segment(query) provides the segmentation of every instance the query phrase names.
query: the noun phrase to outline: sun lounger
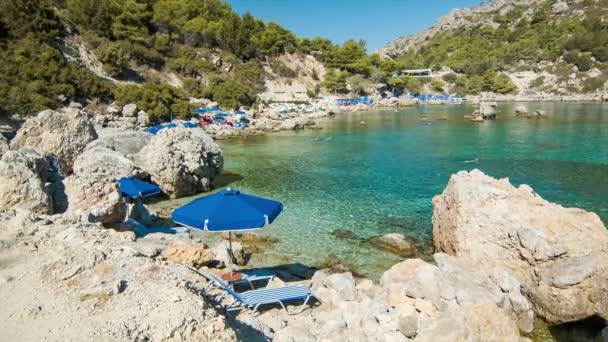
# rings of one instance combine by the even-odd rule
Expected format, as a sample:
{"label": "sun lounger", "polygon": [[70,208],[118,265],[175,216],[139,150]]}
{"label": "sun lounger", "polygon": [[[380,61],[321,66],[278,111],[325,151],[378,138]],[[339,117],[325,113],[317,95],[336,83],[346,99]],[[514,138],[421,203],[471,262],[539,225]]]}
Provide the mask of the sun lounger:
{"label": "sun lounger", "polygon": [[[236,293],[230,286],[230,285],[217,276],[209,274],[204,274],[192,268],[187,268],[219,286],[224,291],[234,298],[235,301],[226,308],[227,311],[250,309],[255,313],[260,306],[272,304],[279,304],[288,314],[292,315],[301,313],[306,307],[312,295],[309,288],[302,286],[287,286],[279,288],[267,288],[247,291],[242,293]],[[284,303],[298,300],[305,300],[299,309],[290,313]]]}
{"label": "sun lounger", "polygon": [[228,283],[233,286],[248,283],[252,290],[256,289],[255,288],[253,283],[263,281],[271,282],[275,277],[274,273],[261,271],[257,270],[251,271],[243,270],[237,271],[243,275],[242,279],[234,281]]}

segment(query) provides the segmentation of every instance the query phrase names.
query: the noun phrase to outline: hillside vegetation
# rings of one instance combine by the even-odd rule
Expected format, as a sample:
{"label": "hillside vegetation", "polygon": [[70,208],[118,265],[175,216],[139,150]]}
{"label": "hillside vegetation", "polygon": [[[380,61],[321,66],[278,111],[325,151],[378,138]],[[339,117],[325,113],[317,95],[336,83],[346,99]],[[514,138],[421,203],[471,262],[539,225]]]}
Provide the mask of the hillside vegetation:
{"label": "hillside vegetation", "polygon": [[[508,93],[516,90],[515,86],[505,74],[530,71],[540,75],[529,84],[538,90],[559,91],[571,93],[597,91],[608,79],[608,0],[588,0],[565,2],[549,1],[493,1],[473,10],[457,11],[442,19],[438,25],[419,36],[404,37],[388,45],[381,53],[388,55],[410,68],[431,68],[438,70],[446,67],[455,72],[443,76],[445,82],[452,84],[451,91],[462,94],[475,94],[481,91],[492,91],[496,93]],[[549,75],[554,77],[554,82],[546,82]],[[541,77],[542,72],[549,74]]]}
{"label": "hillside vegetation", "polygon": [[[385,61],[366,53],[365,42],[350,40],[339,46],[324,38],[301,39],[275,22],[266,23],[248,14],[238,15],[223,0],[0,0],[1,49],[0,74],[0,112],[28,114],[50,107],[57,107],[71,99],[96,99],[107,102],[115,100],[120,103],[134,102],[158,120],[172,112],[187,116],[190,112],[187,97],[205,97],[216,101],[225,107],[252,106],[264,86],[264,79],[270,77],[263,67],[268,66],[278,77],[294,78],[303,73],[319,82],[309,93],[314,96],[323,90],[331,92],[347,92],[349,88],[363,94],[372,82],[382,81],[400,67],[393,61]],[[292,70],[277,58],[283,54],[312,55],[330,69],[324,84],[316,70]],[[80,43],[102,64],[101,71],[94,73],[78,58]],[[173,84],[161,76],[172,73],[178,76],[179,82]]]}

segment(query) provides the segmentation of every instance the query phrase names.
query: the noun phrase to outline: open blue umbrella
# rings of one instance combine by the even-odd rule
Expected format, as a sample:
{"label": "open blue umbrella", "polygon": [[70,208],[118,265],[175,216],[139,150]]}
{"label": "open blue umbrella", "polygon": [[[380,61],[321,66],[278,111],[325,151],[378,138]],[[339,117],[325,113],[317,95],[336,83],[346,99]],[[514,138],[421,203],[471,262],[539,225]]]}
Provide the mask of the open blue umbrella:
{"label": "open blue umbrella", "polygon": [[231,232],[249,230],[261,228],[268,224],[272,223],[283,210],[283,204],[277,201],[248,194],[228,188],[211,195],[199,198],[179,208],[175,209],[172,213],[172,220],[176,223],[187,227],[214,232],[229,232],[229,242],[231,259],[235,260],[231,248]]}
{"label": "open blue umbrella", "polygon": [[172,213],[172,218],[175,223],[192,228],[214,232],[235,231],[251,230],[263,227],[273,222],[283,209],[283,204],[277,201],[248,194],[228,188],[211,195],[199,198],[179,208],[175,209]]}
{"label": "open blue umbrella", "polygon": [[118,181],[121,193],[125,197],[134,199],[137,198],[141,198],[158,194],[161,192],[161,189],[156,185],[145,182],[130,176],[126,177],[121,177]]}

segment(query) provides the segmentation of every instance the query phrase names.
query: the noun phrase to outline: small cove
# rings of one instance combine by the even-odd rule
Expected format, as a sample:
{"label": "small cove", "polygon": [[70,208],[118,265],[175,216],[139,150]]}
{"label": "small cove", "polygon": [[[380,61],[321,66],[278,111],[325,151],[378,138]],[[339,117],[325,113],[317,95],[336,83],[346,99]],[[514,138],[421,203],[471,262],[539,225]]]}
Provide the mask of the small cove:
{"label": "small cove", "polygon": [[[217,187],[228,186],[280,200],[285,203],[285,210],[274,224],[259,231],[280,240],[263,252],[253,253],[252,265],[302,264],[312,266],[338,260],[352,267],[356,272],[377,280],[384,270],[402,259],[373,247],[366,240],[374,236],[397,232],[415,239],[421,246],[420,256],[431,255],[432,211],[432,197],[442,192],[452,173],[477,168],[494,177],[509,177],[514,184],[528,184],[544,198],[567,207],[578,207],[596,212],[605,223],[608,218],[608,117],[608,105],[599,103],[527,103],[529,110],[543,109],[549,117],[541,120],[514,117],[514,103],[500,104],[498,120],[474,123],[463,120],[463,115],[473,112],[474,106],[423,106],[391,110],[376,110],[339,115],[318,122],[322,129],[280,133],[220,142],[225,154],[225,174],[215,182]],[[193,199],[186,198],[155,203],[153,207],[172,209]],[[356,235],[356,239],[340,239],[331,234],[336,230],[350,230]],[[419,120],[424,117],[432,120],[429,126]],[[204,239],[214,239],[218,237],[205,234]]]}

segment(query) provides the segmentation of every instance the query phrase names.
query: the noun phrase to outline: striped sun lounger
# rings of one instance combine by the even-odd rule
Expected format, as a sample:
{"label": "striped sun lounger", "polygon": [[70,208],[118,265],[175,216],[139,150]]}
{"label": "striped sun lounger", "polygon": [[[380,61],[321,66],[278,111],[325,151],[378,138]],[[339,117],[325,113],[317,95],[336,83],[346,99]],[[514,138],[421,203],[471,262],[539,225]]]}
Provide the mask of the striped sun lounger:
{"label": "striped sun lounger", "polygon": [[[312,296],[310,289],[304,286],[287,286],[279,288],[267,288],[247,291],[242,293],[238,293],[233,290],[230,285],[217,276],[209,274],[204,274],[196,270],[189,267],[190,270],[198,274],[219,286],[223,290],[232,297],[234,298],[234,302],[226,308],[227,312],[236,310],[249,309],[255,313],[261,305],[278,304],[290,315],[301,313],[307,306],[309,301]],[[304,301],[299,310],[290,312],[284,303],[298,300]]]}

